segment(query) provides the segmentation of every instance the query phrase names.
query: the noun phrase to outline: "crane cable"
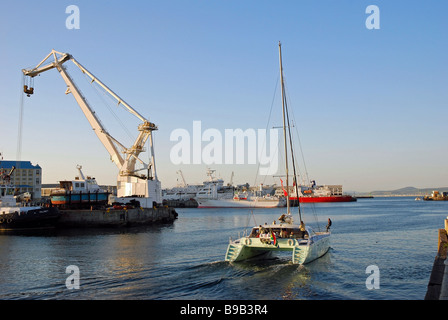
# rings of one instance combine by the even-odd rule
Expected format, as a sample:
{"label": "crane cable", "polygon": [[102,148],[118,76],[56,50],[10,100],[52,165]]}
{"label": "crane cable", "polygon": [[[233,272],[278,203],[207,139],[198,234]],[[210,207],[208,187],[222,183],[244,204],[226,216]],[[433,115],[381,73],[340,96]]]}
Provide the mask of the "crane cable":
{"label": "crane cable", "polygon": [[19,110],[18,131],[17,143],[16,156],[17,165],[16,167],[18,170],[17,166],[18,166],[21,159],[22,143],[22,134],[23,128],[22,130],[23,124],[23,120],[24,100],[24,92],[22,91],[26,83],[26,77],[24,74],[22,77],[22,82],[20,94]]}
{"label": "crane cable", "polygon": [[110,95],[106,94],[106,91],[95,82],[91,81],[91,78],[88,77],[87,74],[83,73],[85,81],[93,88],[93,90],[99,99],[108,110],[110,113],[115,119],[122,129],[127,135],[130,139],[135,140],[134,136],[125,125],[124,123],[116,113],[111,105],[112,104],[105,99],[107,98],[111,98]]}

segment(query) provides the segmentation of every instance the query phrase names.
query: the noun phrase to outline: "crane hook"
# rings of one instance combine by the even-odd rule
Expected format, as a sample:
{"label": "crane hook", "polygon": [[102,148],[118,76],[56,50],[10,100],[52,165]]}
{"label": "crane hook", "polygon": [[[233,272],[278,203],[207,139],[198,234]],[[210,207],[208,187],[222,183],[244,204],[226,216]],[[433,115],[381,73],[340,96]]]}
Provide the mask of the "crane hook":
{"label": "crane hook", "polygon": [[33,80],[32,78],[30,79],[28,84],[24,84],[24,93],[26,93],[28,97],[34,93],[34,89],[33,84],[34,81],[31,80]]}

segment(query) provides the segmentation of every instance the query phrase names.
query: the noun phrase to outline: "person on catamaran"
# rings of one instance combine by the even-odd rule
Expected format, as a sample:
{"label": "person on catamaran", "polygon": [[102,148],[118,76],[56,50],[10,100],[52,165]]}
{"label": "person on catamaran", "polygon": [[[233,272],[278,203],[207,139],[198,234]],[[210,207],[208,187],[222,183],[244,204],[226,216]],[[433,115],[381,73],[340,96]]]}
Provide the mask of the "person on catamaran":
{"label": "person on catamaran", "polygon": [[304,222],[302,220],[300,223],[300,228],[299,226],[300,230],[300,231],[305,232],[306,231]]}
{"label": "person on catamaran", "polygon": [[326,228],[326,232],[328,232],[329,231],[332,224],[332,222],[330,218],[328,218],[328,222]]}
{"label": "person on catamaran", "polygon": [[299,237],[304,239],[305,237],[306,231],[305,224],[302,220],[300,223],[299,230],[300,230]]}

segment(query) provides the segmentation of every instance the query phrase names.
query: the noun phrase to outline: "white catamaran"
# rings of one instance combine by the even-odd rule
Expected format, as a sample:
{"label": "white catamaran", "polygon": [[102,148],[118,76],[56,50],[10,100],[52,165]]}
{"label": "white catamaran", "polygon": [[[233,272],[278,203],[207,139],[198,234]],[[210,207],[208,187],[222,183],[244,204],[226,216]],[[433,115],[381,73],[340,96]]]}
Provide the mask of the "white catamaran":
{"label": "white catamaran", "polygon": [[[304,264],[319,258],[325,254],[330,249],[330,233],[327,227],[327,232],[315,232],[308,226],[303,223],[299,203],[299,214],[300,224],[294,224],[293,217],[290,211],[289,191],[287,194],[287,212],[280,217],[278,223],[275,221],[269,225],[266,224],[253,227],[250,234],[230,242],[227,249],[225,260],[231,262],[241,261],[275,252],[286,251],[292,252],[292,264]],[[292,166],[294,171],[294,184],[297,190],[296,176],[293,151],[291,144],[291,137],[289,119],[284,86],[282,61],[281,44],[279,41],[280,76],[282,95],[283,129],[285,152],[286,190],[289,190],[288,167],[288,139],[286,131],[288,127],[292,162]]]}

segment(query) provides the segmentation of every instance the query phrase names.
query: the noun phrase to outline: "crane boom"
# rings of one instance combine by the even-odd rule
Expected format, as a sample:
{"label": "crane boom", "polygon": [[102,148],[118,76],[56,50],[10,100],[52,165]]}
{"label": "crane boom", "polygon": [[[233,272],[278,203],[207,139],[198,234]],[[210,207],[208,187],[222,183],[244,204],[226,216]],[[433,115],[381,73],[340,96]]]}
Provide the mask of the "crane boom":
{"label": "crane boom", "polygon": [[[46,71],[56,68],[65,82],[67,86],[66,94],[72,94],[89,122],[95,133],[110,155],[112,161],[116,164],[119,169],[117,181],[117,193],[118,197],[134,196],[141,198],[151,198],[157,202],[161,202],[160,182],[158,181],[155,166],[155,162],[152,132],[158,129],[156,125],[145,118],[128,104],[82,65],[74,59],[72,55],[52,50],[35,68],[22,70],[24,75],[33,78]],[[66,67],[62,64],[70,60],[85,74],[91,79],[91,82],[96,82],[120,104],[129,112],[138,118],[142,123],[138,127],[139,134],[134,143],[131,147],[127,148],[109,134],[67,71]],[[151,153],[151,162],[147,164],[139,158],[140,153],[144,151],[144,146],[149,138]],[[34,88],[29,88],[24,85],[24,92],[29,95],[34,93]],[[137,160],[143,167],[136,170],[136,164]],[[54,61],[44,64],[53,55]],[[146,174],[138,173],[138,171],[147,170]]]}

